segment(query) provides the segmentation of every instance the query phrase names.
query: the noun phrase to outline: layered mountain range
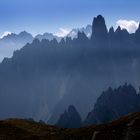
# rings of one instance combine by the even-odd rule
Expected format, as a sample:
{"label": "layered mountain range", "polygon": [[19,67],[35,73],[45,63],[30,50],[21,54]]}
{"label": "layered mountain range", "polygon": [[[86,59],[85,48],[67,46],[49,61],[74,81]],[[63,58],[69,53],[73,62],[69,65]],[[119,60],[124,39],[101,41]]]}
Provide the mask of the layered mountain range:
{"label": "layered mountain range", "polygon": [[0,118],[18,117],[22,118],[31,117],[36,119],[49,120],[49,123],[55,124],[59,117],[69,105],[74,105],[79,112],[80,116],[84,119],[88,112],[92,110],[97,98],[101,95],[102,92],[110,86],[114,88],[125,82],[132,83],[137,88],[140,82],[140,76],[139,72],[140,66],[140,25],[135,34],[129,34],[126,30],[119,27],[114,31],[113,27],[108,31],[105,23],[105,19],[100,15],[93,19],[92,32],[90,39],[84,32],[78,32],[77,38],[72,39],[71,37],[62,38],[59,43],[56,39],[50,41],[45,39],[40,40],[35,38],[32,43],[29,43],[19,50],[15,51],[12,58],[5,58],[0,65]]}
{"label": "layered mountain range", "polygon": [[[14,51],[18,50],[20,49],[28,43],[30,43],[36,38],[40,40],[41,41],[42,39],[46,39],[50,41],[54,39],[56,39],[59,43],[62,38],[63,37],[60,37],[51,33],[47,33],[47,32],[43,34],[39,34],[34,37],[33,36],[33,35],[25,31],[23,31],[18,34],[12,33],[7,34],[9,35],[4,36],[1,38],[0,39],[0,63],[4,58],[5,57],[12,57]],[[64,36],[64,38],[69,37],[74,38],[72,39],[77,38],[78,31],[83,32],[89,37],[90,37],[92,30],[91,25],[88,25],[86,28],[82,27],[84,28],[73,29],[67,34],[69,35]]]}
{"label": "layered mountain range", "polygon": [[83,126],[92,125],[98,124],[107,123],[120,118],[131,113],[138,112],[140,112],[140,93],[136,91],[134,87],[132,85],[125,83],[124,85],[120,86],[117,88],[113,89],[110,87],[105,91],[103,91],[101,95],[98,98],[93,108],[87,115],[87,116],[84,121],[82,121],[77,109],[73,106],[71,104],[68,108],[68,110],[65,110],[63,114],[61,114],[56,125],[60,127],[69,128],[75,128]]}
{"label": "layered mountain range", "polygon": [[21,48],[25,45],[27,44],[25,43],[31,43],[33,40],[33,36],[25,31],[22,32],[18,34],[12,33],[7,35],[0,39],[0,61],[2,61],[4,57],[12,57],[14,51]]}

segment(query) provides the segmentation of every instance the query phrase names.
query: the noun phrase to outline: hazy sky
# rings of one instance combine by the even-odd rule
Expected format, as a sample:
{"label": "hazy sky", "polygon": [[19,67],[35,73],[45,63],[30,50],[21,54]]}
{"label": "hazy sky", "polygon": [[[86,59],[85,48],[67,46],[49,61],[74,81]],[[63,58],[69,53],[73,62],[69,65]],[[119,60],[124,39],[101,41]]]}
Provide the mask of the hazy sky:
{"label": "hazy sky", "polygon": [[99,15],[97,14],[101,14],[106,18],[107,24],[108,26],[113,25],[115,26],[116,22],[121,19],[134,20],[138,22],[140,21],[140,1],[138,0],[0,0],[0,34],[1,34],[6,31],[15,32],[17,33],[23,30],[25,30],[34,34],[46,32],[51,32],[56,33],[59,29],[60,28],[68,29],[85,26],[88,24],[91,24],[93,17]]}

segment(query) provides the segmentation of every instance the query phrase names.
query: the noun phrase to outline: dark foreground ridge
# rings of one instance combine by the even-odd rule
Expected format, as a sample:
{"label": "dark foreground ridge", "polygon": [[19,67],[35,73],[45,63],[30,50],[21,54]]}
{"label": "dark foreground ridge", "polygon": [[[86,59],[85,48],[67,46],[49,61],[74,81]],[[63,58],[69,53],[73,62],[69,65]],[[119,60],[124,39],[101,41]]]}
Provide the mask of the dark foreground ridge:
{"label": "dark foreground ridge", "polygon": [[26,120],[15,119],[0,121],[0,140],[136,140],[140,139],[140,113],[134,113],[119,119],[110,123],[98,125],[94,125],[77,129],[68,129],[60,128],[43,124],[41,123],[37,123],[32,121]]}

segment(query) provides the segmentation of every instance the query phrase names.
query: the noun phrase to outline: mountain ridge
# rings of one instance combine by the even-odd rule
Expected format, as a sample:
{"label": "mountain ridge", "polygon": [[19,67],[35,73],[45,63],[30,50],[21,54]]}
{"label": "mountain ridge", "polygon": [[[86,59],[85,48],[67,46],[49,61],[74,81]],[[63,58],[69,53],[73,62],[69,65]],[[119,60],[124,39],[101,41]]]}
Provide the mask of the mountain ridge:
{"label": "mountain ridge", "polygon": [[[74,39],[75,38],[77,37],[78,31],[82,32],[83,31],[88,36],[90,36],[91,33],[90,28],[91,28],[90,25],[86,25],[88,26],[85,28],[72,29],[69,34],[63,37],[60,37],[52,33],[49,33],[47,32],[43,34],[37,34],[34,38],[32,34],[27,32],[28,31],[22,31],[19,33],[18,34],[14,33],[7,34],[7,35],[2,37],[1,39],[0,37],[0,61],[4,59],[6,57],[12,57],[13,52],[17,50],[22,48],[23,47],[28,43],[30,43],[35,39],[37,38],[38,39],[41,41],[41,40],[46,39],[50,41],[53,41],[51,40],[55,39],[59,42],[60,42],[62,38],[70,37]],[[74,36],[73,34],[74,32]]]}
{"label": "mountain ridge", "polygon": [[117,88],[113,89],[110,87],[109,86],[108,90],[102,92],[102,93],[98,98],[96,102],[92,111],[88,113],[88,114],[84,122],[85,125],[92,124],[97,124],[109,122],[119,118],[129,113],[136,112],[140,111],[140,96],[139,92],[137,93],[134,87],[130,84],[125,83],[124,85],[120,86]]}

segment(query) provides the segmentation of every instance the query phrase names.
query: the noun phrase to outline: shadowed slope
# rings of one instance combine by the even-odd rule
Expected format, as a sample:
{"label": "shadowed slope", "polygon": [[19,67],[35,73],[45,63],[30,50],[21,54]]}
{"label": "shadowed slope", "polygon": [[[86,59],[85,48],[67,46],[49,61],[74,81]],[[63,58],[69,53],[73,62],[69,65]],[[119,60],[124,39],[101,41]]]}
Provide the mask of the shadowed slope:
{"label": "shadowed slope", "polygon": [[101,140],[138,140],[140,137],[140,113],[134,113],[120,119],[107,124],[95,125],[81,128],[77,129],[67,129],[59,128],[47,125],[25,120],[19,120],[15,119],[11,120],[0,121],[0,138],[3,140],[47,140],[45,139],[52,140]]}

